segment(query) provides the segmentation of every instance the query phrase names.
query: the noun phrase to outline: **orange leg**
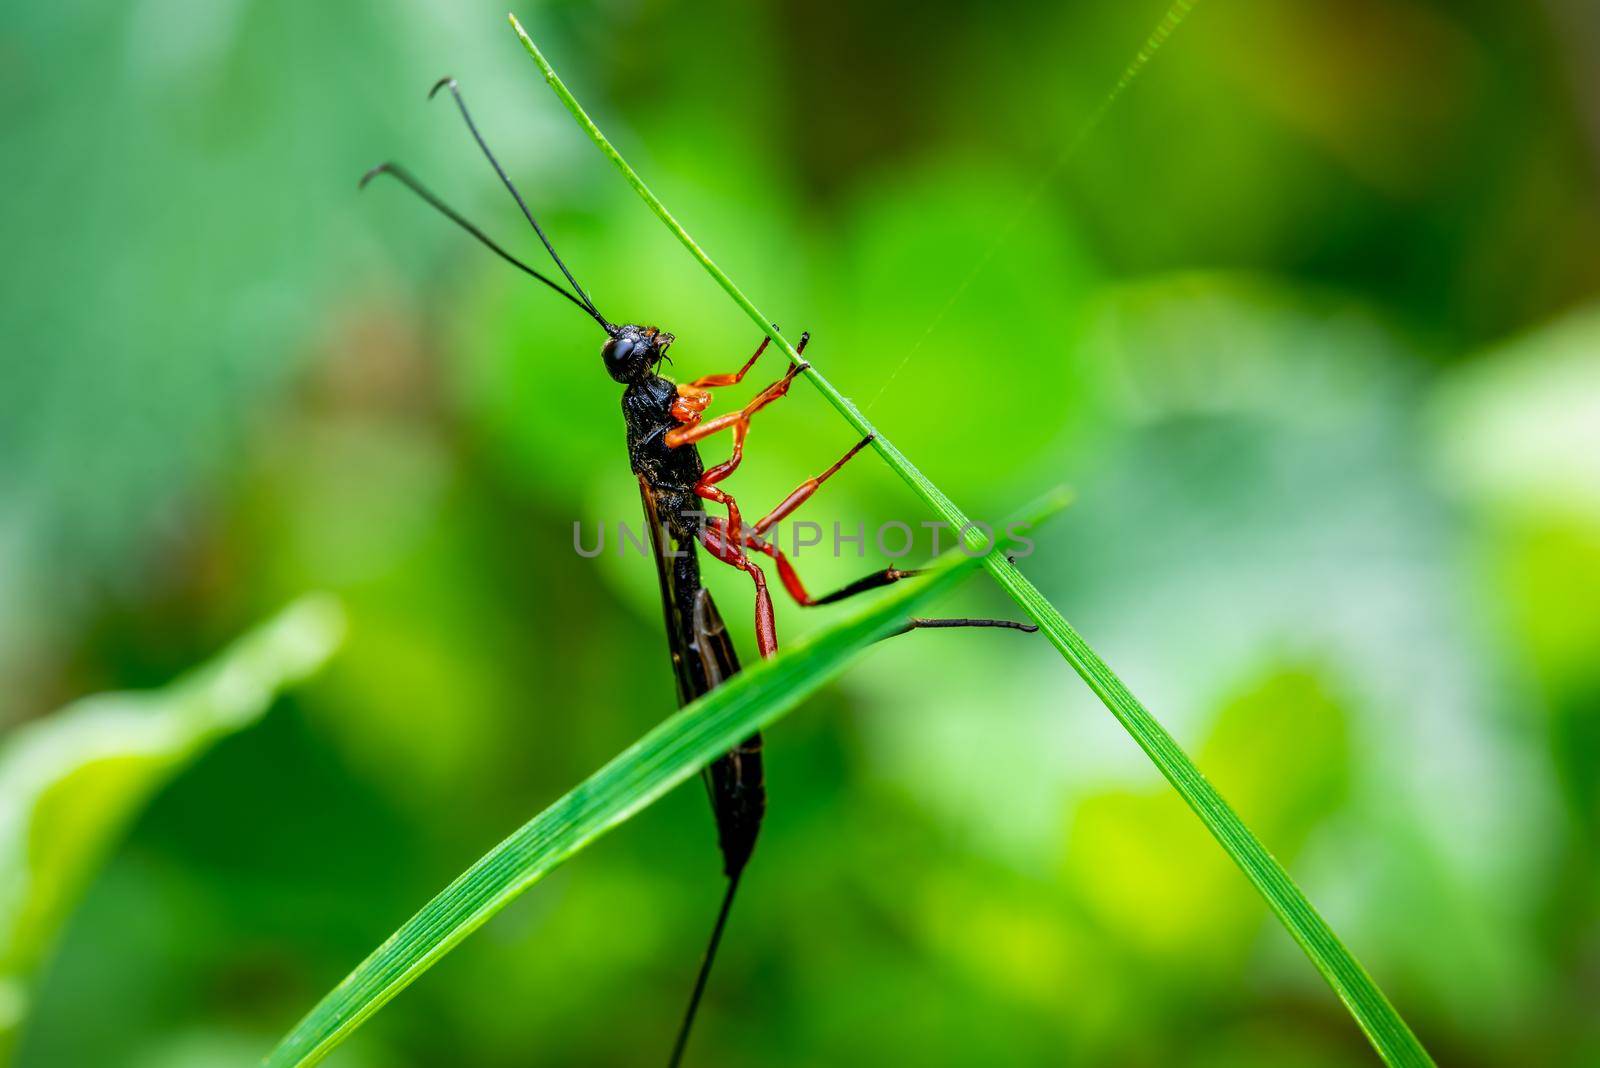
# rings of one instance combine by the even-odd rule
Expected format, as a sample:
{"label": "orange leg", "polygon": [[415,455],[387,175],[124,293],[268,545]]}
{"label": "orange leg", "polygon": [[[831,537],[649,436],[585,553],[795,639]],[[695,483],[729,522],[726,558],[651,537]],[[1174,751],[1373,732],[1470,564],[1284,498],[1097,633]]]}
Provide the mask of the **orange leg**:
{"label": "orange leg", "polygon": [[747,423],[756,412],[785,395],[794,378],[809,367],[808,363],[793,366],[783,378],[767,387],[743,408],[707,421],[699,421],[670,429],[666,435],[665,441],[669,449],[695,443],[720,432]]}
{"label": "orange leg", "polygon": [[[766,388],[740,411],[719,417],[709,422],[699,422],[699,413],[705,402],[680,415],[675,407],[674,414],[685,419],[686,425],[669,431],[665,440],[670,448],[695,442],[731,426],[733,440],[731,454],[728,459],[705,471],[695,487],[695,493],[703,499],[723,504],[727,509],[729,529],[742,530],[742,522],[737,504],[731,496],[716,488],[716,484],[731,475],[742,463],[744,441],[748,433],[750,417],[762,408],[785,395],[794,378],[810,366],[804,363],[791,367],[784,378]],[[809,332],[802,335],[796,352],[802,352],[809,339]],[[709,393],[699,389],[688,396],[709,400]],[[754,361],[754,357],[737,375],[742,376]]]}
{"label": "orange leg", "polygon": [[[740,383],[745,376],[765,352],[770,342],[770,337],[764,337],[755,352],[737,372],[708,375],[695,380],[687,385],[693,389],[706,389],[723,387]],[[806,338],[803,335],[801,344],[802,348]]]}
{"label": "orange leg", "polygon": [[[755,352],[737,372],[704,376],[688,384],[689,389],[709,389],[738,384],[764,353],[770,341],[770,337],[764,337]],[[804,332],[796,347],[797,353],[802,353],[809,339],[809,332]],[[774,324],[774,330],[778,329]]]}
{"label": "orange leg", "polygon": [[[750,417],[762,408],[785,395],[794,378],[809,368],[809,364],[803,362],[792,366],[782,379],[765,388],[741,410],[702,422],[698,413],[706,406],[695,394],[697,390],[702,396],[705,392],[694,385],[680,388],[689,390],[687,397],[681,397],[682,404],[675,407],[674,414],[686,424],[670,430],[665,439],[667,446],[673,448],[697,442],[731,427],[748,422]],[[802,352],[809,337],[806,333],[795,351]],[[688,403],[691,397],[697,403]]]}
{"label": "orange leg", "polygon": [[[691,426],[698,423],[712,399],[711,389],[739,383],[763,353],[770,339],[764,339],[756,352],[737,373],[705,376],[690,383],[679,384],[671,413],[678,422]],[[796,351],[802,353],[809,338],[809,332],[802,335]]]}
{"label": "orange leg", "polygon": [[[810,366],[804,363],[792,366],[783,378],[764,389],[739,411],[701,423],[698,412],[704,408],[707,388],[739,382],[768,344],[766,339],[743,368],[731,376],[709,376],[680,391],[686,425],[670,430],[665,439],[670,448],[695,443],[725,429],[732,429],[732,451],[728,459],[705,471],[693,489],[700,498],[726,506],[727,518],[709,518],[700,535],[701,543],[718,559],[749,574],[756,587],[756,636],[761,655],[766,658],[777,652],[775,616],[763,571],[746,556],[740,536],[744,529],[736,499],[716,486],[740,466],[751,416],[786,394],[794,379]],[[812,483],[820,484],[857,451],[859,446]],[[791,511],[816,489],[814,485],[790,506]],[[803,334],[795,351],[802,352],[809,338],[809,334]],[[730,539],[728,531],[737,532]],[[692,398],[698,405],[687,403]]]}
{"label": "orange leg", "polygon": [[777,650],[775,614],[763,571],[746,556],[742,545],[729,539],[721,518],[710,518],[701,530],[699,537],[702,544],[715,558],[750,575],[756,589],[755,610],[755,631],[759,653],[764,659],[773,656]]}
{"label": "orange leg", "polygon": [[792,367],[785,377],[767,388],[741,410],[707,422],[676,428],[668,432],[665,440],[670,448],[693,442],[731,426],[733,440],[731,454],[728,459],[704,472],[694,488],[695,493],[703,499],[723,504],[727,509],[729,529],[742,531],[742,520],[736,503],[732,496],[717,488],[716,484],[730,476],[742,463],[744,442],[748,432],[750,417],[762,408],[785,395],[794,378],[810,365],[803,364]]}

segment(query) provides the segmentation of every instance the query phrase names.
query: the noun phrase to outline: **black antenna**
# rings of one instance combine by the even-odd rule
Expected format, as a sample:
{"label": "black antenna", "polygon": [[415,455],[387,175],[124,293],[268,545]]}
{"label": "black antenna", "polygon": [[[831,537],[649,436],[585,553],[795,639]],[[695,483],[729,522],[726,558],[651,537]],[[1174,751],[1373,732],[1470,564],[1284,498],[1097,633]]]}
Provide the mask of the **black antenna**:
{"label": "black antenna", "polygon": [[515,257],[436,196],[398,164],[386,162],[369,170],[359,181],[358,188],[364,189],[372,179],[381,174],[388,174],[399,181],[435,209],[472,235],[501,258],[549,287],[595,319],[610,333],[614,329],[591,306],[582,301],[558,283]]}
{"label": "black antenna", "polygon": [[518,191],[492,152],[477,128],[464,102],[454,77],[446,76],[438,81],[429,92],[429,99],[433,98],[440,88],[448,88],[471,134],[505,186],[511,194],[562,273],[591,312],[609,332],[613,329],[600,313],[593,302],[561,259],[547,236]]}
{"label": "black antenna", "polygon": [[668,1063],[669,1068],[679,1068],[687,1045],[688,1038],[700,1004],[739,882],[742,869],[730,876],[727,890],[714,925],[696,981]]}

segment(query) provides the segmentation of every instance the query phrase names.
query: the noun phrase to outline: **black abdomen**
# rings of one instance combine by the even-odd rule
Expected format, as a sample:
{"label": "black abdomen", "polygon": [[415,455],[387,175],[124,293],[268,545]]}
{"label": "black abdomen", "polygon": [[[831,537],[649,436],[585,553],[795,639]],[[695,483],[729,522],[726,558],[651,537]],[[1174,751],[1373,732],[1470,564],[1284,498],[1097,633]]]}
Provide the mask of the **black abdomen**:
{"label": "black abdomen", "polygon": [[[695,445],[667,448],[664,434],[679,423],[669,414],[676,391],[671,383],[657,377],[629,385],[623,397],[631,465],[641,481],[646,517],[655,546],[680,705],[685,705],[720,685],[740,670],[738,659],[710,594],[702,585],[698,562],[697,538],[702,500],[693,493],[704,468]],[[766,807],[761,735],[755,732],[706,768],[704,777],[716,822],[725,873],[732,878],[742,870],[754,849]],[[661,551],[670,545],[676,555],[669,557]]]}

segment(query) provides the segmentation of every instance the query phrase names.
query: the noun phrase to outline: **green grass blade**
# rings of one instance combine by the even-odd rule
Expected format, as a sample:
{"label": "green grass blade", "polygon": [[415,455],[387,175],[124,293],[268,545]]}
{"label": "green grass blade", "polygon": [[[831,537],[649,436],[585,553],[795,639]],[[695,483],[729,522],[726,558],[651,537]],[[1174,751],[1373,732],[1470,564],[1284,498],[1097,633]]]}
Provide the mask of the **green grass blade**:
{"label": "green grass blade", "polygon": [[[1339,940],[1284,869],[1251,832],[1170,735],[1026,577],[1000,554],[990,554],[983,563],[1003,589],[1030,615],[1083,680],[1114,715],[1236,863],[1337,994],[1380,1055],[1391,1065],[1432,1065],[1431,1058],[1380,989]],[[554,92],[583,129],[650,208],[751,320],[797,364],[800,355],[738,286],[708,256],[605,137],[512,14],[510,22]],[[983,536],[969,527],[969,518],[837,390],[813,363],[805,376],[860,435],[875,434],[873,445],[885,461],[936,514],[976,545]]]}
{"label": "green grass blade", "polygon": [[[979,567],[981,559],[955,551],[946,555],[923,581],[907,584],[837,625],[737,674],[732,680],[662,722],[617,757],[496,846],[401,927],[316,1006],[273,1051],[266,1063],[273,1068],[314,1064],[419,975],[532,884],[595,839],[661,797],[754,730],[764,728],[840,672],[870,644],[896,628],[918,607]],[[1059,494],[1040,509],[1050,512],[1066,502]]]}
{"label": "green grass blade", "polygon": [[1132,737],[1243,872],[1341,1000],[1386,1064],[1405,1066],[1433,1065],[1432,1059],[1386,996],[1340,940],[1279,862],[1267,850],[1171,736],[1099,656],[1025,577],[1009,564],[1003,570],[990,567],[993,576],[1033,620]]}

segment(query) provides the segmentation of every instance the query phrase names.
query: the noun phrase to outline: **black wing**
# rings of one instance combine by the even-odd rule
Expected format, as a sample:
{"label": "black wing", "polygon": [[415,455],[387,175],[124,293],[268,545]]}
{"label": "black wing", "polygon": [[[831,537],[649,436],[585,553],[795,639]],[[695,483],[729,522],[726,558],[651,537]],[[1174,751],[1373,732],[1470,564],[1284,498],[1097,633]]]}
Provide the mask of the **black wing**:
{"label": "black wing", "polygon": [[[693,634],[691,626],[694,590],[699,588],[698,563],[693,545],[686,546],[667,529],[654,488],[641,476],[639,483],[642,506],[657,569],[667,637],[681,707],[710,690],[714,684],[707,681],[703,671],[695,670],[690,656]],[[738,670],[736,658],[732,667],[723,677]],[[674,556],[685,552],[687,557]],[[669,540],[675,548],[669,549]]]}
{"label": "black wing", "polygon": [[[701,584],[695,543],[676,536],[662,520],[660,503],[652,487],[640,478],[641,499],[657,567],[669,645],[681,706],[714,689],[741,669],[723,621],[709,592]],[[706,768],[704,778],[716,820],[725,873],[732,877],[741,872],[753,850],[766,807],[761,734],[755,733]]]}

